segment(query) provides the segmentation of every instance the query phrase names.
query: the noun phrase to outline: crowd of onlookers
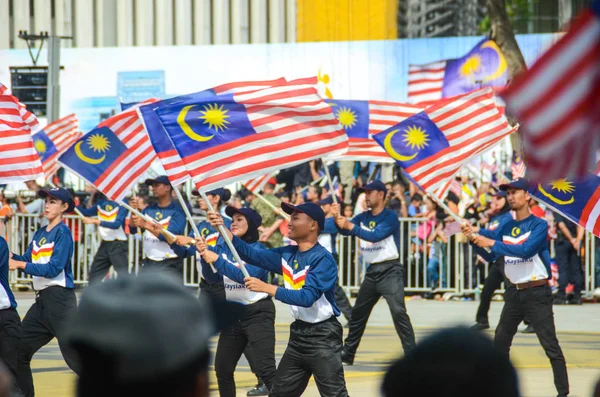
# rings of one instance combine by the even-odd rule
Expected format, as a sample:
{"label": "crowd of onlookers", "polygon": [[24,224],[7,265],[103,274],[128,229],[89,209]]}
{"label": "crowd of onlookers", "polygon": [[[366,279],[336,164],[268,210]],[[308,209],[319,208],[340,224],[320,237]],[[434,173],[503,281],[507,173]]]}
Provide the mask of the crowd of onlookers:
{"label": "crowd of onlookers", "polygon": [[[350,218],[367,209],[365,200],[360,188],[373,179],[381,179],[387,186],[387,206],[406,220],[401,223],[401,260],[412,271],[408,284],[427,288],[426,298],[432,296],[457,282],[455,269],[460,261],[464,266],[463,285],[465,289],[474,289],[483,283],[487,263],[469,249],[466,238],[461,234],[459,224],[455,221],[395,165],[364,162],[335,162],[325,165],[320,159],[283,170],[268,180],[261,190],[262,195],[277,208],[282,201],[297,204],[308,201],[317,202],[331,195],[331,187],[343,204],[343,214]],[[565,301],[569,292],[576,294],[583,288],[583,256],[593,254],[583,249],[583,230],[566,219],[541,206],[532,198],[530,205],[531,214],[547,219],[549,227],[548,239],[552,247],[554,288],[560,293],[556,303]],[[493,216],[502,210],[494,198],[499,181],[491,180],[491,175],[460,174],[450,186],[444,200],[448,209],[464,219],[485,226]],[[43,213],[43,201],[36,196],[41,187],[34,181],[29,181],[24,186],[0,188],[0,235],[6,234],[4,221],[16,213]],[[286,239],[287,223],[276,216],[270,208],[261,204],[256,195],[239,184],[226,201],[235,206],[250,205],[261,213],[266,221],[261,230],[261,241],[272,247],[291,242]],[[83,191],[72,191],[77,205],[90,206],[94,204],[95,190],[91,187]],[[600,297],[600,241],[595,238],[595,294]],[[152,203],[153,197],[144,185],[139,185],[136,195],[141,208]],[[196,200],[184,193],[185,200],[193,215],[203,215]],[[329,167],[333,187],[325,177],[324,166]],[[462,242],[463,252],[456,253],[457,242]],[[343,266],[353,266],[346,262]]]}

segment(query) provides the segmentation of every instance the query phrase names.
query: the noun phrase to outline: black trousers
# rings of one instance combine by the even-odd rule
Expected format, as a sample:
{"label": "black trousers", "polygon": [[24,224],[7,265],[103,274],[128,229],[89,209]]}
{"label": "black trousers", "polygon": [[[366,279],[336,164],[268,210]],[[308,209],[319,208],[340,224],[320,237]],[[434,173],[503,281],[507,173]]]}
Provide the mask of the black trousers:
{"label": "black trousers", "polygon": [[343,289],[338,285],[336,287],[334,298],[337,305],[348,322],[352,321],[351,320],[352,314],[352,309],[353,309],[347,296]]}
{"label": "black trousers", "polygon": [[404,351],[407,352],[415,346],[415,338],[413,329],[405,304],[403,269],[396,261],[388,261],[370,266],[360,287],[352,313],[352,317],[349,326],[349,333],[345,341],[345,349],[350,355],[355,355],[366,327],[367,322],[373,308],[382,295],[388,303],[396,331],[401,340]]}
{"label": "black trousers", "polygon": [[499,289],[504,279],[504,274],[503,270],[504,266],[504,259],[502,257],[497,259],[490,265],[487,278],[485,280],[483,289],[481,293],[480,300],[476,316],[476,322],[482,324],[489,324],[488,313],[490,308],[491,300],[496,289]]}
{"label": "black trousers", "polygon": [[30,365],[33,356],[39,349],[47,344],[56,336],[59,347],[66,363],[78,375],[80,371],[80,362],[75,352],[67,347],[65,339],[66,323],[77,307],[76,297],[73,289],[69,289],[58,286],[52,286],[38,292],[34,303],[27,313],[22,323],[22,334],[18,354],[17,381],[25,397],[34,396],[34,390],[33,379]]}
{"label": "black trousers", "polygon": [[220,397],[236,397],[236,389],[234,375],[235,369],[242,354],[248,347],[252,352],[252,358],[256,373],[269,389],[273,386],[276,372],[275,350],[275,332],[274,328],[275,316],[275,308],[272,299],[268,298],[247,306],[243,318],[236,323],[233,327],[222,330],[219,339],[215,359],[215,369],[219,390]]}
{"label": "black trousers", "polygon": [[105,278],[112,265],[119,275],[128,274],[128,242],[116,240],[114,241],[102,241],[91,265],[89,276],[89,282],[90,284],[101,281]]}
{"label": "black trousers", "polygon": [[580,258],[571,243],[563,239],[555,244],[556,256],[556,261],[559,273],[559,280],[558,297],[564,299],[565,297],[565,289],[570,282],[574,285],[574,295],[580,298],[584,283],[583,272]]}
{"label": "black trousers", "polygon": [[[0,358],[5,364],[15,380],[15,384],[12,388],[17,389],[16,383],[18,359],[18,348],[21,338],[21,320],[16,309],[12,308],[0,310]],[[13,394],[20,395],[17,390],[13,390]]]}
{"label": "black trousers", "polygon": [[505,304],[502,311],[499,323],[495,333],[494,344],[499,351],[508,357],[513,338],[521,321],[527,316],[551,364],[554,377],[554,383],[558,392],[559,396],[566,396],[569,391],[569,387],[566,363],[556,335],[553,312],[551,288],[545,285],[519,291],[513,286],[508,287],[504,295]]}
{"label": "black trousers", "polygon": [[183,258],[174,258],[166,259],[162,261],[155,261],[148,258],[144,258],[142,262],[142,266],[141,271],[167,271],[172,272],[183,279]]}
{"label": "black trousers", "polygon": [[320,395],[324,397],[344,397],[348,396],[345,382],[343,366],[341,359],[342,343],[342,327],[335,317],[319,323],[309,323],[299,320],[294,321],[290,327],[290,338],[285,352],[279,364],[274,384],[269,397],[294,397],[301,396],[305,390],[312,374],[314,376]]}
{"label": "black trousers", "polygon": [[[200,287],[200,295],[208,297],[210,299],[218,301],[226,301],[226,295],[223,282],[217,283],[208,283],[202,278],[199,285]],[[259,379],[258,371],[255,363],[255,359],[249,343],[244,352],[244,356],[245,356],[249,364],[251,370]]]}

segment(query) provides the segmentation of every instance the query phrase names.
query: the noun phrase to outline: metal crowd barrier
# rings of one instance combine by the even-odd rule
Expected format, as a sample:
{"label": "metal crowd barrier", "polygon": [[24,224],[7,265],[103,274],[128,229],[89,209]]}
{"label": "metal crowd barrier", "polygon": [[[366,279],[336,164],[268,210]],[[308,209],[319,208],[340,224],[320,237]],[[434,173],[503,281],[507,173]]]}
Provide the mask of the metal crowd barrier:
{"label": "metal crowd barrier", "polygon": [[[447,243],[442,245],[441,250],[432,256],[438,259],[438,264],[434,267],[439,275],[439,281],[434,291],[459,295],[475,293],[487,275],[488,266],[478,260],[471,245],[468,244],[462,235],[458,234],[450,237]],[[399,262],[403,263],[405,290],[411,292],[431,292],[433,286],[430,282],[430,269],[428,265],[430,257],[430,249],[427,242],[419,238],[417,231],[427,220],[417,218],[400,218],[400,255]],[[75,246],[73,260],[74,281],[78,285],[87,285],[88,273],[96,251],[100,243],[95,225],[85,225],[77,216],[66,216],[66,222],[72,230]],[[366,272],[367,264],[362,259],[359,242],[357,238],[338,235],[336,246],[338,255],[340,284],[347,294],[357,293]],[[16,214],[0,230],[4,230],[11,252],[24,253],[36,230],[40,227],[42,220],[37,214]],[[587,232],[583,244],[584,291],[593,291],[595,286],[595,278],[600,276],[595,274],[596,248],[596,237]],[[143,254],[141,235],[129,235],[129,269],[131,273],[138,273]],[[195,258],[184,259],[184,282],[186,286],[197,286],[200,279],[197,269]],[[10,276],[10,282],[15,288],[31,286],[31,277],[15,270]],[[553,241],[551,242],[551,253],[554,257]],[[197,217],[197,223],[204,218]]]}

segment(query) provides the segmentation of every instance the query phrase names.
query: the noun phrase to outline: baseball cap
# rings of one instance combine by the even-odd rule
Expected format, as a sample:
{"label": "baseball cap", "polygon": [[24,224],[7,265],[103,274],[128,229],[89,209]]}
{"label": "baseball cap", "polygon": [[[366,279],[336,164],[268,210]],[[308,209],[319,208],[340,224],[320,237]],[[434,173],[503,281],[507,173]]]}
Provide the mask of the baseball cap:
{"label": "baseball cap", "polygon": [[384,183],[379,180],[375,180],[366,185],[359,188],[359,190],[366,191],[374,191],[372,190],[384,192],[384,194],[387,194],[387,189]]}
{"label": "baseball cap", "polygon": [[42,198],[49,196],[57,199],[63,202],[68,204],[68,208],[66,212],[72,212],[75,207],[74,201],[70,193],[66,189],[62,188],[55,187],[55,188],[44,190],[39,191],[38,195]]}
{"label": "baseball cap", "polygon": [[502,190],[497,190],[491,195],[494,197],[498,197],[500,198],[505,197],[507,196],[506,191]]}
{"label": "baseball cap", "polygon": [[246,217],[246,219],[250,221],[256,229],[262,225],[262,217],[254,210],[250,208],[246,207],[238,208],[232,206],[228,206],[224,209],[227,216],[232,217],[236,212]]}
{"label": "baseball cap", "polygon": [[167,176],[161,175],[163,176],[159,176],[153,179],[146,179],[144,183],[149,186],[154,185],[152,184],[158,183],[171,186],[171,184]]}
{"label": "baseball cap", "polygon": [[[215,196],[217,195],[223,198],[223,197],[225,194],[225,189],[223,188],[218,188],[210,191],[206,192],[206,195],[211,195]],[[192,191],[192,195],[196,196],[200,196],[200,194],[199,190],[195,189]]]}
{"label": "baseball cap", "polygon": [[[319,205],[329,205],[334,203],[332,194],[327,196],[327,197],[323,199],[318,202]],[[337,198],[337,202],[341,204],[341,200],[338,196]]]}
{"label": "baseball cap", "polygon": [[303,213],[307,215],[312,219],[317,222],[320,230],[324,230],[325,216],[323,211],[320,206],[311,202],[307,202],[309,203],[304,203],[297,206],[292,205],[287,203],[282,203],[281,207],[286,214],[291,214],[295,211]]}
{"label": "baseball cap", "polygon": [[524,178],[517,178],[506,184],[501,184],[499,187],[500,190],[505,191],[509,189],[510,188],[522,190],[526,190],[527,191],[529,187],[529,185],[528,181]]}
{"label": "baseball cap", "polygon": [[187,366],[195,359],[208,352],[210,339],[217,331],[217,323],[210,301],[203,296],[197,297],[185,288],[181,282],[169,274],[154,272],[140,273],[137,277],[127,276],[88,287],[82,296],[78,309],[70,325],[67,335],[67,343],[83,357],[92,350],[110,358],[115,365],[105,370],[110,371],[110,377],[124,383],[141,381],[166,374],[173,373]]}

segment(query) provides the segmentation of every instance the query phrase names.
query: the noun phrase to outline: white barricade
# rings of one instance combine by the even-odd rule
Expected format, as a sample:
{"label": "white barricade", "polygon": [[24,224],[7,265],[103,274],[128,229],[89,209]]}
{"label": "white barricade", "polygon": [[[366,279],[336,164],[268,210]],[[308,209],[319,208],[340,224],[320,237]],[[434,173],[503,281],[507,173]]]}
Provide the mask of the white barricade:
{"label": "white barricade", "polygon": [[[473,249],[460,234],[450,237],[447,243],[441,244],[439,251],[431,254],[430,246],[425,239],[420,238],[427,234],[426,220],[417,218],[400,218],[400,255],[399,262],[403,264],[405,289],[410,292],[429,292],[434,287],[437,292],[442,293],[449,292],[457,295],[474,293],[487,275],[488,265],[478,260]],[[74,242],[73,271],[75,285],[87,285],[89,269],[100,243],[96,227],[92,225],[86,225],[76,216],[67,216],[65,221],[72,230]],[[367,265],[362,259],[358,238],[338,235],[336,246],[339,266],[339,283],[348,295],[357,292],[366,273]],[[16,214],[3,225],[11,253],[24,253],[36,230],[40,227],[41,221],[40,215],[28,214]],[[583,244],[584,290],[593,291],[595,287],[596,238],[587,232]],[[131,273],[138,273],[143,257],[141,234],[129,235],[129,269]],[[200,280],[195,258],[185,258],[183,268],[185,286],[197,286]],[[10,281],[13,287],[31,287],[31,277],[20,271],[11,272]],[[195,222],[200,222],[204,218],[197,217]],[[434,282],[436,272],[438,281]]]}

